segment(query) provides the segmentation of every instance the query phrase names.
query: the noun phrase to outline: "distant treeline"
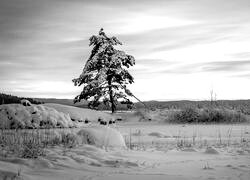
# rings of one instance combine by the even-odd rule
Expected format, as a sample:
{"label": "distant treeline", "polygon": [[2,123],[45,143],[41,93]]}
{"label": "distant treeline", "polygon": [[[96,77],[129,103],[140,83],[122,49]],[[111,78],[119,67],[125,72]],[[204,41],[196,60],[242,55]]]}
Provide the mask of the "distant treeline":
{"label": "distant treeline", "polygon": [[[203,101],[196,101],[182,100],[180,101],[144,101],[143,103],[146,104],[147,108],[152,109],[150,110],[159,109],[177,109],[196,108],[201,109],[214,107],[212,108],[223,108],[231,110],[235,110],[245,114],[250,115],[250,100],[217,100],[209,101],[211,100]],[[72,99],[65,99],[43,98],[36,98],[35,100],[30,98],[24,98],[29,100],[35,104],[37,104],[40,102],[51,103],[55,103],[73,106],[84,108],[88,108],[88,102],[86,101],[82,101],[79,103],[74,104]],[[128,110],[126,105],[121,104],[118,102],[117,108],[116,110],[120,111],[124,111]],[[134,105],[134,109],[138,109],[145,108],[145,106],[141,103],[137,101]],[[4,96],[8,96],[15,97],[11,99],[19,99],[9,102],[10,103],[19,103],[21,98],[14,96],[8,95]],[[98,110],[109,110],[111,109],[103,104],[101,104],[98,108]],[[4,94],[0,94],[0,105],[2,102],[2,95],[5,95]],[[8,102],[4,100],[7,105]]]}
{"label": "distant treeline", "polygon": [[[201,109],[214,107],[212,108],[224,108],[239,111],[242,113],[250,115],[250,100],[227,100],[207,101],[193,101],[184,100],[180,101],[145,101],[144,104],[146,104],[147,108],[151,110],[158,109],[177,109],[196,108]],[[138,109],[145,108],[145,106],[141,103],[138,102],[134,104],[134,109]],[[128,110],[126,106],[118,103],[117,108],[117,110],[121,110],[124,111]],[[109,110],[109,109],[106,105],[101,104],[98,109],[101,110]],[[75,106],[83,108],[88,108],[87,104],[82,104],[84,105],[75,105]]]}
{"label": "distant treeline", "polygon": [[[212,108],[222,108],[234,110],[238,111],[242,113],[250,115],[250,100],[226,100],[206,101],[193,101],[183,100],[181,101],[153,101],[143,102],[151,109],[179,109],[194,108],[201,109],[214,107]],[[143,105],[139,103],[137,103],[135,104],[136,108],[143,108]]]}
{"label": "distant treeline", "polygon": [[21,103],[19,102],[23,99],[27,99],[28,100],[33,104],[42,104],[43,102],[38,101],[32,98],[20,97],[7,94],[0,93],[0,105],[3,104],[8,104],[17,103]]}

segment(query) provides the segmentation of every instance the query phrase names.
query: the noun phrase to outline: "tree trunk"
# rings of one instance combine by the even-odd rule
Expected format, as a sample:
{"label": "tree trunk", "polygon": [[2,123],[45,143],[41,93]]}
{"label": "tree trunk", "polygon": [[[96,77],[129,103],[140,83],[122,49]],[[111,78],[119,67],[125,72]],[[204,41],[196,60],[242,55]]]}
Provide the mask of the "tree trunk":
{"label": "tree trunk", "polygon": [[109,91],[111,106],[111,110],[113,114],[115,111],[115,107],[113,95],[112,86],[111,87],[112,84],[110,79],[108,82],[109,87]]}

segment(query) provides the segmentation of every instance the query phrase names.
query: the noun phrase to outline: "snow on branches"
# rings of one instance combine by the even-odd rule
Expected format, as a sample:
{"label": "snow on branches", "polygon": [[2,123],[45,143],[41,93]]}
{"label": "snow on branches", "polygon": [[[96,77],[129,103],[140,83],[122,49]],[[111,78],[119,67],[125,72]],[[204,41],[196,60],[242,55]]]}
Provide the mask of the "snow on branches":
{"label": "snow on branches", "polygon": [[93,46],[90,56],[85,65],[81,74],[78,78],[72,80],[75,86],[79,86],[83,85],[83,89],[79,96],[75,96],[74,102],[78,102],[83,99],[89,101],[89,108],[97,108],[102,102],[107,106],[111,107],[112,112],[114,112],[118,103],[118,101],[124,104],[127,104],[130,109],[133,103],[129,100],[128,96],[133,96],[133,94],[126,88],[126,84],[132,84],[134,81],[134,79],[127,69],[135,64],[135,60],[133,56],[129,55],[122,51],[115,49],[114,46],[123,44],[115,37],[107,37],[102,28],[101,29],[98,36],[94,35],[90,37],[90,46]]}

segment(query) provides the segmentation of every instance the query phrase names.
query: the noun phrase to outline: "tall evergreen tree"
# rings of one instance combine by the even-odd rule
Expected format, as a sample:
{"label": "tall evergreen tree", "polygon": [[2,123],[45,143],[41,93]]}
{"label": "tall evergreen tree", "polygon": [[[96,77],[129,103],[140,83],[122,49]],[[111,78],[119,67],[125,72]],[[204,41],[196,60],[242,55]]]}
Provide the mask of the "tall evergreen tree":
{"label": "tall evergreen tree", "polygon": [[123,104],[126,104],[128,108],[132,108],[133,103],[128,97],[134,95],[127,89],[126,85],[134,82],[133,78],[127,69],[135,64],[135,60],[133,56],[128,55],[124,52],[120,50],[115,49],[114,46],[123,44],[115,37],[107,37],[102,28],[99,32],[99,35],[94,35],[90,37],[90,43],[89,45],[93,47],[91,54],[85,65],[81,74],[78,78],[72,80],[75,86],[79,86],[83,85],[83,89],[79,96],[75,96],[74,102],[79,102],[83,99],[89,101],[88,107],[93,108],[97,108],[102,102],[111,108],[113,114],[119,101]]}

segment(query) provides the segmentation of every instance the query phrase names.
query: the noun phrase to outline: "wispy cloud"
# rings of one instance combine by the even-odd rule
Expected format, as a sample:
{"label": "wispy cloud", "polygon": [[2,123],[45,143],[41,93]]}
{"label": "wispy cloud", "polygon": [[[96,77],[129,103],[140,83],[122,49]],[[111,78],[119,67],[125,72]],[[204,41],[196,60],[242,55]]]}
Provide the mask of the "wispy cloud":
{"label": "wispy cloud", "polygon": [[247,59],[245,58],[250,59],[250,52],[238,52],[240,53],[236,53],[231,55],[233,58],[242,59],[242,58]]}
{"label": "wispy cloud", "polygon": [[214,62],[210,62],[203,65],[202,70],[202,71],[217,72],[237,72],[248,71],[250,67],[250,60],[246,60],[242,61],[228,61]]}

